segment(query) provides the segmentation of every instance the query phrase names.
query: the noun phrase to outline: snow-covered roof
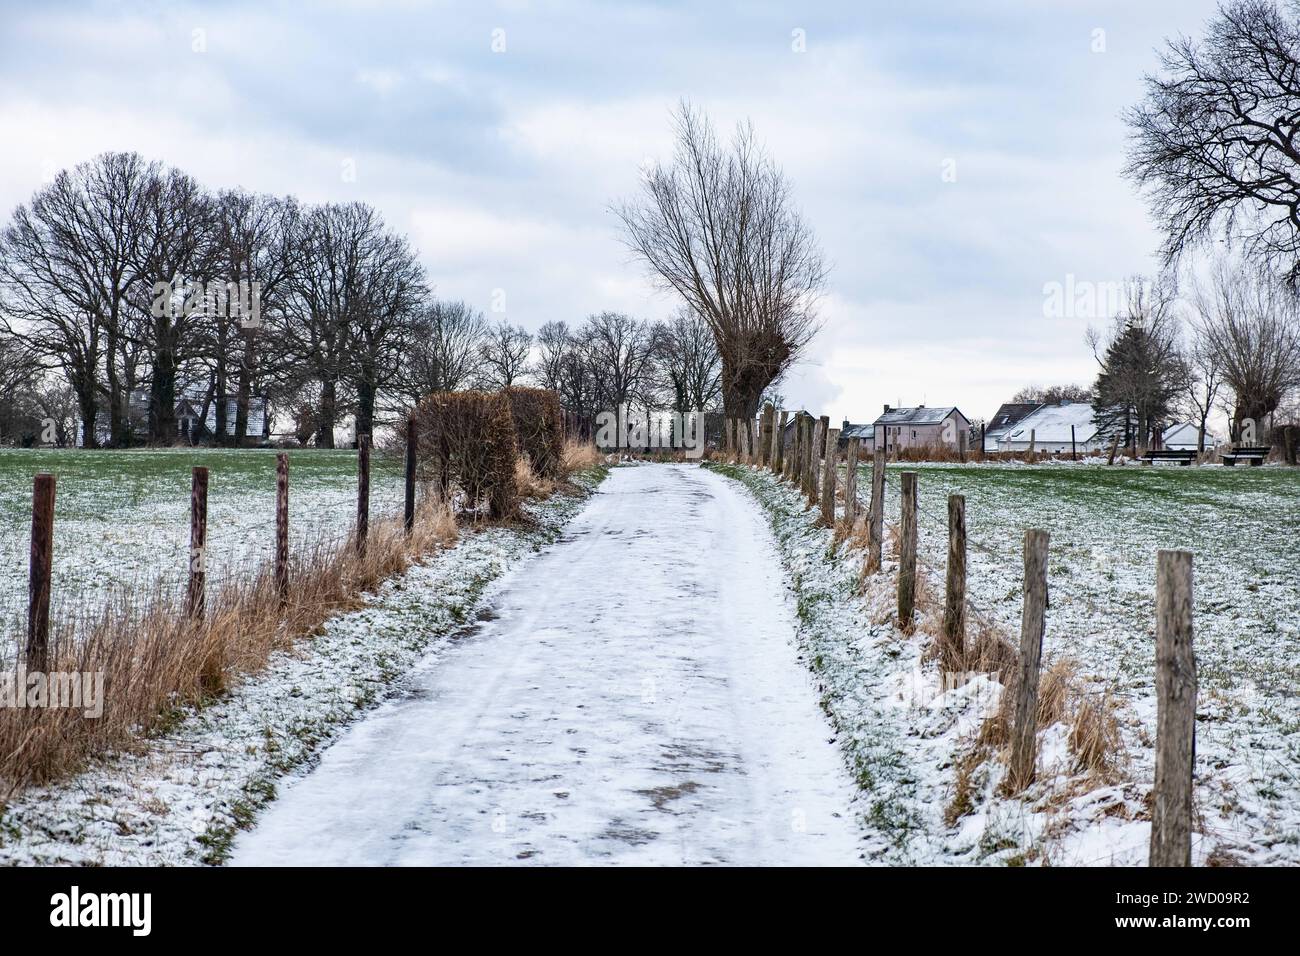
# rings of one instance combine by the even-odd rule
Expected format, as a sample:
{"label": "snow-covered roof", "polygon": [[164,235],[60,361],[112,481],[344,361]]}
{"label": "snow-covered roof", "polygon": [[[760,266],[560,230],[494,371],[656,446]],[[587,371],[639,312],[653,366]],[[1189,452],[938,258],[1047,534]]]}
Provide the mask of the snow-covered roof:
{"label": "snow-covered roof", "polygon": [[[1198,445],[1199,437],[1199,426],[1193,423],[1186,422],[1171,425],[1163,431],[1161,438],[1162,442],[1165,446],[1178,445],[1194,448]],[[1216,443],[1213,436],[1207,429],[1206,438],[1206,446],[1212,446]]]}
{"label": "snow-covered roof", "polygon": [[1090,404],[1081,402],[1077,403],[1072,402],[1058,405],[1043,405],[1006,430],[1001,440],[1012,442],[1029,442],[1032,429],[1036,441],[1040,443],[1065,443],[1071,441],[1071,427],[1074,426],[1074,439],[1078,442],[1086,442],[1092,439],[1097,430],[1093,420],[1093,410]]}
{"label": "snow-covered roof", "polygon": [[892,408],[885,412],[875,420],[874,425],[900,425],[904,424],[919,425],[940,424],[954,412],[966,419],[955,406],[937,407],[919,406]]}
{"label": "snow-covered roof", "polygon": [[992,438],[998,436],[1040,407],[1042,403],[1003,403],[989,421],[985,429],[986,438]]}
{"label": "snow-covered roof", "polygon": [[875,428],[873,424],[850,424],[841,429],[841,439],[873,439]]}

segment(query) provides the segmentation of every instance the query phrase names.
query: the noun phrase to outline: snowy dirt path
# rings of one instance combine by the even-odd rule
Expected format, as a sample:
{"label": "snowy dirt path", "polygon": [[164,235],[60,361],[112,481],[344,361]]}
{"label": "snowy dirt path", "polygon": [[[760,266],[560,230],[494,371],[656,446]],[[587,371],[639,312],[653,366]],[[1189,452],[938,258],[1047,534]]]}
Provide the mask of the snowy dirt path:
{"label": "snowy dirt path", "polygon": [[769,531],[755,504],[729,480],[695,466],[651,465],[615,469],[559,540],[508,582],[483,626],[412,674],[403,693],[358,724],[326,752],[316,770],[291,785],[236,844],[231,862],[237,865],[554,864],[849,864],[857,861],[859,833],[848,805],[853,789],[806,671],[795,659],[794,617]]}

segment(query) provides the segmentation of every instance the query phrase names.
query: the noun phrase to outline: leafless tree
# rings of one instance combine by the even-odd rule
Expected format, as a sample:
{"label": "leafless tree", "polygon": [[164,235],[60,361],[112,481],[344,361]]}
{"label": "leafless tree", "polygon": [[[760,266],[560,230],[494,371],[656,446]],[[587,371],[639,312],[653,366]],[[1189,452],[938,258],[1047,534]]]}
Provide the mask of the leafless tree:
{"label": "leafless tree", "polygon": [[619,406],[644,397],[651,376],[654,343],[649,326],[625,314],[607,311],[588,317],[576,335],[582,344],[591,379],[594,398],[600,410],[616,410]]}
{"label": "leafless tree", "polygon": [[59,174],[28,203],[18,206],[0,240],[0,294],[6,326],[27,337],[35,351],[60,368],[77,395],[85,446],[98,446],[95,424],[101,397],[108,406],[110,439],[113,444],[127,443],[127,390],[122,381],[122,356],[127,343],[124,333],[131,306],[127,298],[140,280],[144,208],[160,170],[134,153],[106,153]]}
{"label": "leafless tree", "polygon": [[675,114],[676,152],[671,164],[655,166],[646,174],[642,196],[613,208],[623,225],[626,243],[664,287],[678,293],[690,309],[710,324],[721,359],[721,392],[727,416],[754,418],[762,391],[796,360],[817,329],[815,307],[827,273],[822,254],[810,228],[795,210],[785,176],[758,143],[752,125],[740,125],[729,147],[721,146],[704,114],[684,102]]}
{"label": "leafless tree", "polygon": [[1196,313],[1195,333],[1205,361],[1215,366],[1233,397],[1232,438],[1241,439],[1243,421],[1252,420],[1261,427],[1293,390],[1300,387],[1300,307],[1294,292],[1263,270],[1252,270],[1228,259],[1218,261],[1208,284],[1196,288],[1193,298]]}
{"label": "leafless tree", "polygon": [[1058,405],[1063,401],[1082,403],[1092,402],[1092,393],[1088,388],[1074,384],[1042,387],[1037,385],[1027,386],[1016,393],[1011,399],[1011,403],[1033,403]]}
{"label": "leafless tree", "polygon": [[721,365],[716,343],[708,323],[687,309],[681,309],[655,334],[655,367],[661,386],[671,396],[672,408],[678,412],[712,409],[720,396],[720,381]]}
{"label": "leafless tree", "polygon": [[1146,77],[1146,99],[1126,114],[1132,138],[1126,174],[1149,192],[1151,211],[1165,233],[1163,250],[1167,263],[1173,263],[1187,250],[1218,234],[1241,241],[1248,254],[1294,280],[1300,279],[1300,135],[1300,24],[1294,4],[1284,11],[1268,0],[1233,0],[1221,6],[1202,42],[1183,37],[1169,42],[1161,57],[1162,75]]}
{"label": "leafless tree", "polygon": [[532,345],[532,335],[521,327],[511,325],[506,319],[489,328],[480,346],[481,374],[484,384],[491,388],[506,388],[516,384],[527,372]]}
{"label": "leafless tree", "polygon": [[433,300],[425,306],[415,321],[415,326],[398,373],[398,390],[406,408],[413,406],[432,392],[461,390],[473,384],[479,377],[482,360],[481,349],[489,329],[482,313],[463,301]]}
{"label": "leafless tree", "polygon": [[250,291],[256,285],[261,314],[255,319],[226,309],[209,318],[207,347],[214,403],[216,440],[224,443],[228,430],[231,369],[237,364],[234,407],[233,442],[241,445],[247,434],[249,406],[255,384],[264,376],[283,377],[285,356],[275,337],[264,334],[285,311],[295,257],[292,244],[299,228],[300,209],[296,201],[237,189],[221,191],[216,200],[216,249],[218,278],[236,288],[246,282]]}

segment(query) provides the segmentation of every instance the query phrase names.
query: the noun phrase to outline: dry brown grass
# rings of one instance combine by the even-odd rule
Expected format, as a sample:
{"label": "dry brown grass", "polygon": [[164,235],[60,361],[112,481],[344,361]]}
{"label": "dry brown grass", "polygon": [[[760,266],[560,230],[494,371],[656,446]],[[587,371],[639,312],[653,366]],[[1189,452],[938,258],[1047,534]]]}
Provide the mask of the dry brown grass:
{"label": "dry brown grass", "polygon": [[1108,691],[1101,694],[1085,694],[1074,712],[1069,739],[1069,747],[1075,759],[1075,770],[1085,774],[1099,783],[1114,782],[1123,766],[1126,758],[1113,695]]}
{"label": "dry brown grass", "polygon": [[302,547],[292,555],[289,589],[283,604],[269,565],[248,578],[237,578],[209,590],[206,618],[195,621],[184,612],[184,597],[155,590],[151,594],[123,593],[92,614],[75,612],[52,621],[51,671],[104,674],[103,711],[99,718],[87,718],[79,708],[0,709],[0,786],[6,792],[63,777],[83,767],[93,753],[137,747],[143,737],[165,728],[185,707],[202,705],[235,684],[241,677],[262,668],[271,654],[317,632],[329,616],[361,606],[363,594],[435,549],[451,545],[457,537],[456,522],[446,505],[431,503],[418,510],[416,524],[408,539],[399,517],[372,525],[364,555],[359,555],[351,539]]}
{"label": "dry brown grass", "polygon": [[518,495],[523,499],[543,500],[549,497],[555,492],[557,485],[556,480],[539,476],[534,470],[528,457],[521,455],[515,462],[515,479]]}
{"label": "dry brown grass", "polygon": [[564,475],[571,475],[577,472],[594,468],[603,461],[603,457],[594,443],[568,439],[564,444],[561,455],[562,470]]}

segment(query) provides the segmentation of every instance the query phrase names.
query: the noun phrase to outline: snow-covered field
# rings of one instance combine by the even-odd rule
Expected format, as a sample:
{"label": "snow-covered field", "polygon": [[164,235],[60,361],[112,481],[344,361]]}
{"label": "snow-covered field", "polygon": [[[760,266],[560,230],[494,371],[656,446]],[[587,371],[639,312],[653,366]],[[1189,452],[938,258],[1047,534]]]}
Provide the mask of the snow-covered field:
{"label": "snow-covered field", "polygon": [[[44,471],[57,477],[53,593],[54,608],[99,605],[121,588],[181,587],[188,567],[191,467],[210,468],[207,570],[213,583],[229,572],[242,573],[271,556],[274,547],[276,451],[187,449],[134,451],[34,450],[1,449],[0,458],[0,620],[20,620],[25,615],[33,475]],[[355,519],[356,451],[290,451],[290,544],[347,536]],[[372,521],[402,509],[400,462],[372,455],[371,502]]]}
{"label": "snow-covered field", "polygon": [[[903,637],[888,621],[896,581],[891,563],[856,596],[860,552],[829,555],[830,533],[816,528],[797,495],[762,472],[734,470],[767,507],[797,591],[803,625],[799,636],[812,665],[826,681],[826,706],[846,736],[844,743],[864,788],[873,857],[881,862],[1050,862],[1058,864],[1132,864],[1145,862],[1150,827],[1145,802],[1153,773],[1154,569],[1156,549],[1175,546],[1196,552],[1196,648],[1200,685],[1197,732],[1197,798],[1200,826],[1194,842],[1194,859],[1275,864],[1300,862],[1300,656],[1296,652],[1300,618],[1300,479],[1288,469],[1167,469],[995,466],[914,466],[919,476],[921,558],[940,590],[946,550],[946,497],[956,492],[967,496],[970,599],[977,612],[1018,636],[1024,529],[1037,526],[1052,531],[1046,659],[1072,658],[1089,693],[1112,691],[1119,706],[1125,758],[1115,783],[1098,787],[1074,774],[1062,724],[1042,732],[1040,780],[1022,801],[993,796],[1001,771],[995,765],[977,776],[973,810],[948,827],[942,813],[954,796],[955,761],[968,750],[990,690],[982,681],[941,694],[935,665],[921,660],[927,636]],[[897,521],[899,467],[890,466],[887,521]]]}
{"label": "snow-covered field", "polygon": [[527,505],[534,525],[463,533],[460,542],[387,583],[361,610],[332,618],[318,635],[300,643],[293,653],[278,653],[263,672],[253,675],[216,703],[190,715],[154,739],[141,741],[138,752],[105,756],[77,777],[57,786],[27,790],[0,805],[0,864],[167,865],[223,861],[238,829],[250,825],[260,807],[274,797],[284,775],[308,768],[349,723],[392,692],[394,682],[422,659],[431,662],[454,645],[456,637],[472,629],[506,574],[554,540],[562,526],[585,504],[583,497],[556,495],[544,503]]}

